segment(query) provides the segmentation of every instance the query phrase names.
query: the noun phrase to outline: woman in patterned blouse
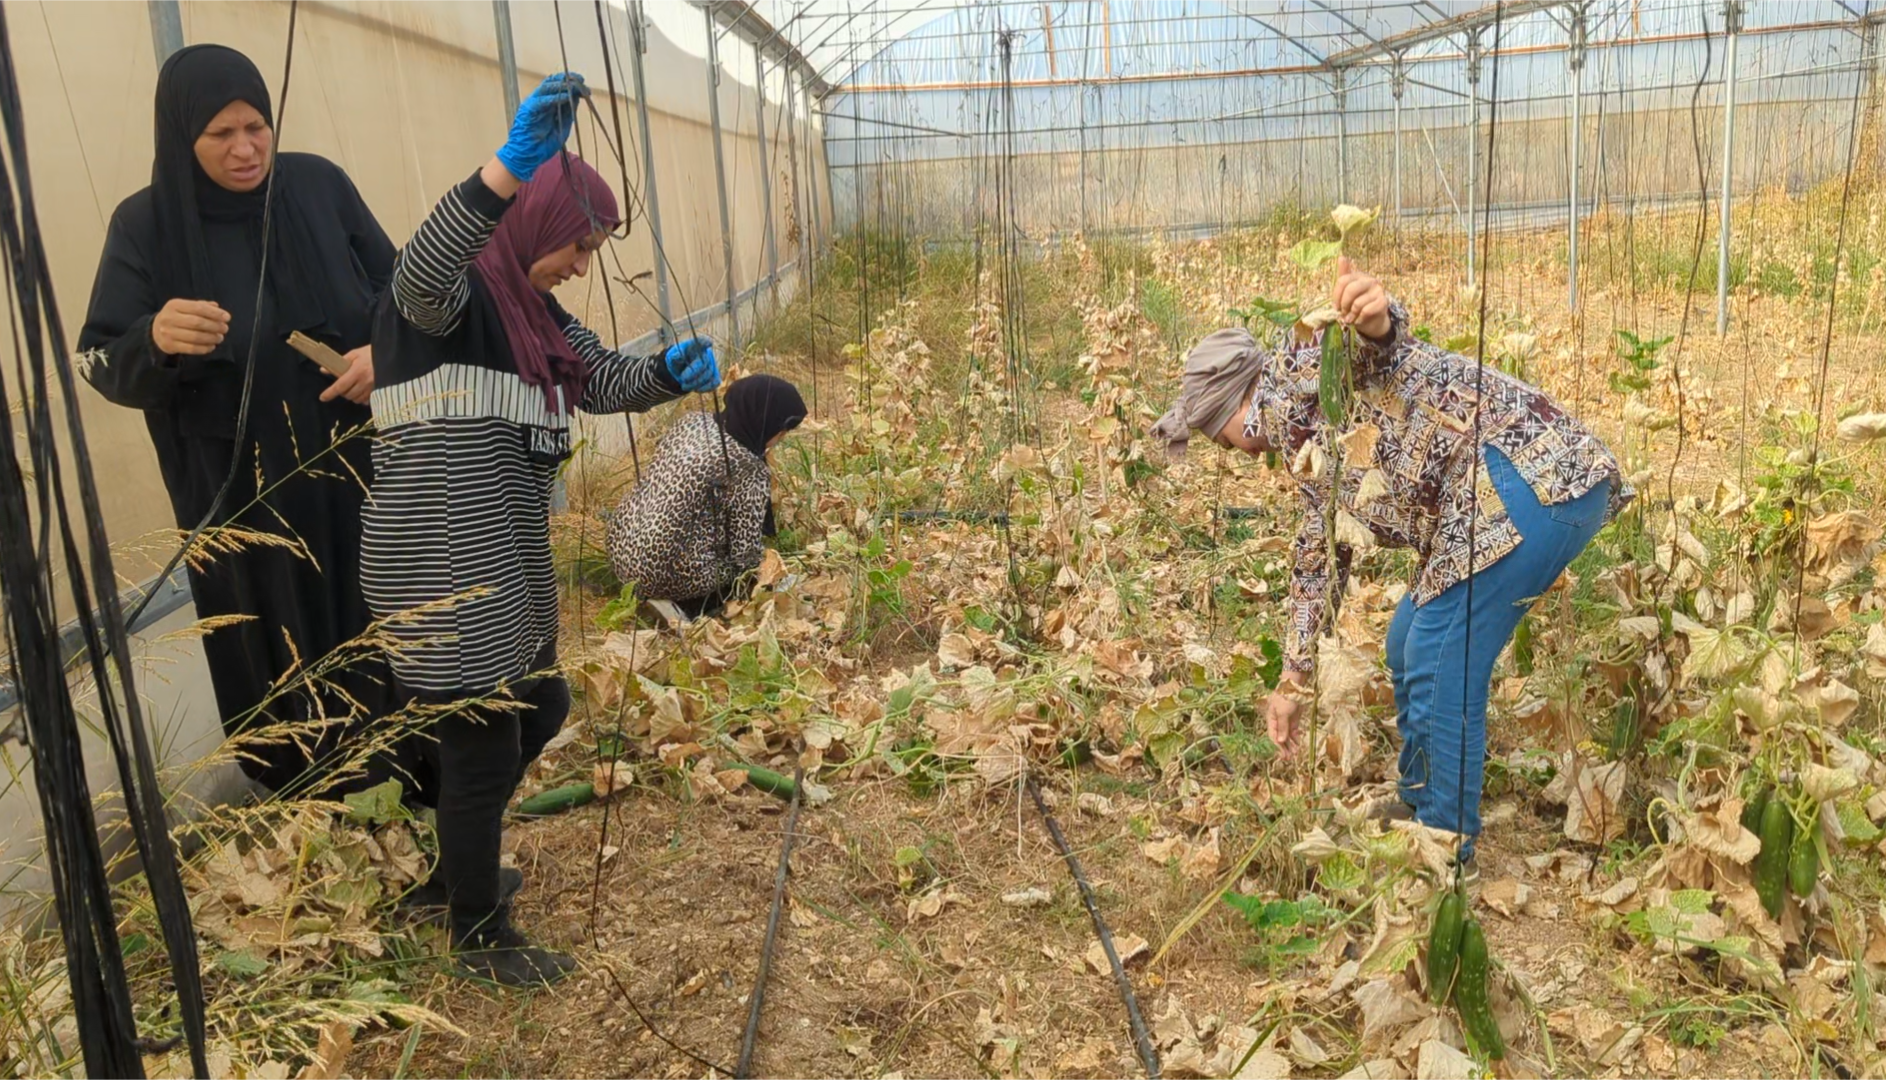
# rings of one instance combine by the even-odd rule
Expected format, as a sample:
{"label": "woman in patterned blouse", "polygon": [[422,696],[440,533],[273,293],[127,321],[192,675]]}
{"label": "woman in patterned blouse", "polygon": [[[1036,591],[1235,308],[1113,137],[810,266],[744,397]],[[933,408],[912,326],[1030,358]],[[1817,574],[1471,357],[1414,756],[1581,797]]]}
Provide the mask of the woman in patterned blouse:
{"label": "woman in patterned blouse", "polygon": [[679,617],[689,620],[717,614],[750,583],[745,577],[762,563],[764,538],[776,535],[768,454],[770,449],[805,420],[808,411],[799,390],[785,379],[758,373],[735,381],[726,388],[723,409],[717,413],[692,412],[680,418],[663,436],[644,474],[620,503],[608,526],[607,547],[618,580],[634,586],[637,597],[674,606]]}
{"label": "woman in patterned blouse", "polygon": [[1266,351],[1244,330],[1221,330],[1206,338],[1187,359],[1180,402],[1152,430],[1180,456],[1193,429],[1246,454],[1280,453],[1308,504],[1294,547],[1284,686],[1266,704],[1269,733],[1286,754],[1296,750],[1303,689],[1313,680],[1316,643],[1342,590],[1356,542],[1415,550],[1420,567],[1388,630],[1386,646],[1402,740],[1399,789],[1404,813],[1426,825],[1463,834],[1461,858],[1468,861],[1478,831],[1487,699],[1494,664],[1533,600],[1544,593],[1631,496],[1614,457],[1596,437],[1535,387],[1412,337],[1406,313],[1376,280],[1340,259],[1333,300],[1338,319],[1355,330],[1351,352],[1353,398],[1340,428],[1328,422],[1319,403],[1321,334],[1299,333],[1275,351]]}

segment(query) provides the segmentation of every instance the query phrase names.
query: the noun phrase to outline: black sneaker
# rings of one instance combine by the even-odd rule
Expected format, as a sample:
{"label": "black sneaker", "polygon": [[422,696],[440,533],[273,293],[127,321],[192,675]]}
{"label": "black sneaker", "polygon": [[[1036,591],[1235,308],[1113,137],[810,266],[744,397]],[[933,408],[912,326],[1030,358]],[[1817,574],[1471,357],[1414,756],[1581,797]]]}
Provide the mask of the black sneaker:
{"label": "black sneaker", "polygon": [[[399,907],[428,921],[442,918],[448,906],[448,900],[444,885],[435,874],[425,882],[414,887],[399,899]],[[521,889],[524,878],[521,870],[513,867],[499,867],[499,907],[508,907]]]}
{"label": "black sneaker", "polygon": [[547,986],[556,983],[577,969],[577,962],[573,957],[531,945],[507,920],[494,929],[477,933],[455,950],[461,973],[513,988]]}

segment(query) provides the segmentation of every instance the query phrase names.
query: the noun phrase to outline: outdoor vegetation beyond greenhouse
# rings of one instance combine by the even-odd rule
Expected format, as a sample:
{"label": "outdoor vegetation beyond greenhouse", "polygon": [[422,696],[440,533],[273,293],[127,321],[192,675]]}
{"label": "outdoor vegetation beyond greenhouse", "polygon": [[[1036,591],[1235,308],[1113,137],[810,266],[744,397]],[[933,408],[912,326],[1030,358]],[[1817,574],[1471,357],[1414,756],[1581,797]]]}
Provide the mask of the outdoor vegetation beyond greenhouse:
{"label": "outdoor vegetation beyond greenhouse", "polygon": [[[661,224],[667,247],[724,260],[707,295],[664,260],[598,253],[596,273],[556,293],[601,334],[618,313],[661,319],[660,344],[707,333],[720,353],[722,387],[620,422],[588,417],[549,524],[573,708],[507,812],[503,863],[524,873],[519,920],[581,967],[556,988],[526,993],[455,978],[446,931],[400,906],[434,861],[436,817],[405,804],[399,779],[336,799],[188,800],[192,777],[248,753],[242,737],[160,777],[200,966],[208,1065],[215,1076],[606,1076],[1730,1077],[1886,1075],[1886,400],[1886,87],[1877,1],[1400,3],[1054,0],[1044,3],[776,0],[704,6],[710,35],[747,19],[806,76],[783,102],[760,96],[765,212],[729,216],[723,185],[717,235]],[[1407,814],[1396,611],[1427,603],[1422,555],[1382,543],[1361,511],[1408,481],[1381,474],[1367,341],[1333,295],[1343,266],[1380,279],[1408,355],[1456,355],[1477,403],[1497,384],[1535,387],[1607,447],[1630,494],[1527,611],[1491,670],[1477,839]],[[670,434],[756,373],[791,380],[810,414],[768,457],[777,536],[724,611],[689,621],[658,610],[611,569],[611,520]],[[1246,329],[1264,356],[1304,356],[1324,438],[1248,454],[1198,430],[1181,460],[1150,429],[1178,399],[1188,354],[1220,329]],[[79,993],[47,898],[18,904],[0,947],[0,1062],[15,1075],[80,1075]],[[148,1074],[189,1075],[192,1055],[161,906],[123,823],[100,813],[123,855],[109,908]],[[576,133],[641,232],[661,144],[630,122],[629,49],[608,30]],[[1304,560],[1331,564],[1307,682],[1291,651]],[[118,540],[208,564],[257,537],[217,528]],[[312,658],[274,693],[302,694],[393,637],[380,622],[344,656]],[[573,44],[641,5],[559,3],[555,32]],[[415,703],[375,729],[382,745],[435,719]],[[766,230],[758,266],[734,267],[738,228]],[[1300,709],[1296,736],[1274,741],[1273,694]],[[76,711],[109,710],[88,673]],[[1476,447],[1471,492],[1494,488]],[[1305,502],[1316,484],[1362,496]]]}

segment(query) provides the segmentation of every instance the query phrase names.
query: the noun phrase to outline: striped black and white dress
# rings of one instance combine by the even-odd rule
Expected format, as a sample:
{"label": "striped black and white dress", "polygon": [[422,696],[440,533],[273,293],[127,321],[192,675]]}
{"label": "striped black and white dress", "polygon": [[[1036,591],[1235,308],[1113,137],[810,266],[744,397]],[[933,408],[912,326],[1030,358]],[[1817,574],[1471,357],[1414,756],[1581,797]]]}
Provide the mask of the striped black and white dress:
{"label": "striped black and white dress", "polygon": [[[445,196],[403,249],[374,324],[376,384],[370,403],[380,436],[374,448],[375,476],[363,520],[361,572],[364,597],[397,641],[390,664],[407,692],[444,699],[482,694],[537,670],[552,655],[560,623],[548,528],[555,472],[570,453],[569,413],[551,408],[542,387],[526,384],[517,373],[496,309],[472,264],[512,200],[500,199],[475,174]],[[591,376],[578,408],[591,413],[641,412],[682,395],[660,356],[629,356],[609,348],[546,294],[544,300]]]}

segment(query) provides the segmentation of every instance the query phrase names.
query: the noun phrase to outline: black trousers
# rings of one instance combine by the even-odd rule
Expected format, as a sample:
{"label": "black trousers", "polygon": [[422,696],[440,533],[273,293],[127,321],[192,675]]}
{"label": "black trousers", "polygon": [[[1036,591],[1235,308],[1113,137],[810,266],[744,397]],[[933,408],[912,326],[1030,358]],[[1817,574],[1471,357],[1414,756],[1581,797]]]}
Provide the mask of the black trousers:
{"label": "black trousers", "polygon": [[[438,719],[427,752],[436,782],[438,861],[435,871],[448,896],[452,934],[457,942],[471,942],[504,924],[509,914],[499,906],[499,875],[503,814],[527,770],[562,726],[572,706],[568,684],[561,676],[549,676],[511,686],[511,707],[472,706]],[[555,663],[553,650],[534,666],[540,671]]]}

